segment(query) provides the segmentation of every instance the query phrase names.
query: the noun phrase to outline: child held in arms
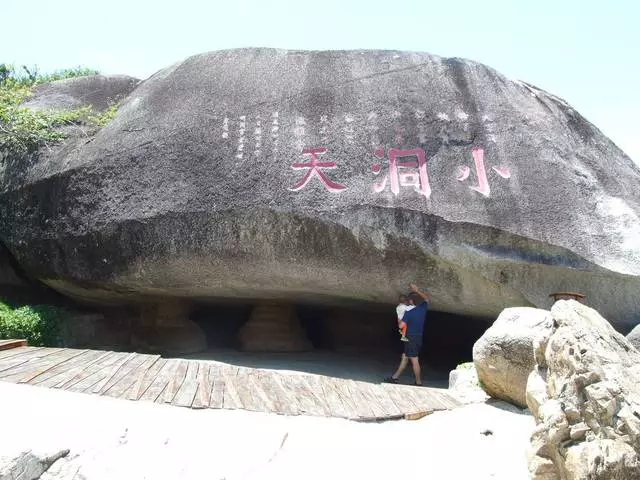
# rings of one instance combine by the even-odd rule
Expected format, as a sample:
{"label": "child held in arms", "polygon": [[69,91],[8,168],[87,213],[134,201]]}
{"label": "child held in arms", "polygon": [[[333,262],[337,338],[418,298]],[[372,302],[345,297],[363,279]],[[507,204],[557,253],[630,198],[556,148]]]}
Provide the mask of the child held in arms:
{"label": "child held in arms", "polygon": [[399,302],[396,308],[397,320],[399,330],[401,337],[401,341],[407,342],[408,340],[406,336],[407,325],[402,319],[406,311],[410,310],[415,307],[409,304],[407,295],[401,294],[399,296]]}

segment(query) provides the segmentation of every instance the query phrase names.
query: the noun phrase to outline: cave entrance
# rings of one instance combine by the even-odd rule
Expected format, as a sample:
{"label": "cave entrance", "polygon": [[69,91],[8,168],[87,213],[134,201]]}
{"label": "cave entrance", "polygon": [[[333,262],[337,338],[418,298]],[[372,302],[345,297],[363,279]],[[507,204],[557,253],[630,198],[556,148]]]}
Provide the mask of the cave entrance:
{"label": "cave entrance", "polygon": [[[199,305],[192,312],[191,317],[207,335],[208,351],[184,356],[187,358],[220,361],[240,366],[304,372],[378,383],[395,369],[403,348],[394,320],[394,305],[360,309],[334,308],[302,305],[288,306],[288,310],[262,310],[260,323],[254,325],[257,307],[248,305]],[[431,386],[447,387],[449,371],[461,363],[471,361],[472,346],[490,325],[490,320],[435,311],[429,311],[426,324],[421,359],[424,383]],[[294,317],[293,331],[284,332],[282,327],[270,326],[270,318],[283,312]],[[409,367],[403,378],[404,383],[412,383],[412,375]],[[285,351],[289,346],[304,351]]]}

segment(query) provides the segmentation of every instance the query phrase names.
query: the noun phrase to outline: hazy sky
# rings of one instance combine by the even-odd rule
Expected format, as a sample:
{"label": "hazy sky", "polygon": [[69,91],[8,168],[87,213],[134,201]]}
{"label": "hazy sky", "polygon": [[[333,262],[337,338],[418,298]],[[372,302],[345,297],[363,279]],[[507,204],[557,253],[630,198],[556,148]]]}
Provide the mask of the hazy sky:
{"label": "hazy sky", "polygon": [[102,0],[0,0],[0,17],[2,36],[0,43],[0,62],[35,65],[44,71],[80,65],[96,68],[106,73],[125,73],[143,78],[189,55],[217,49],[252,46],[263,46],[298,49],[329,49],[374,48],[422,51],[445,56],[465,57],[488,64],[510,77],[526,81],[565,99],[640,164],[640,123],[637,116],[640,106],[640,2],[633,0],[436,0],[394,0],[386,2],[375,0],[240,0],[208,1],[182,0],[163,4],[162,0]]}

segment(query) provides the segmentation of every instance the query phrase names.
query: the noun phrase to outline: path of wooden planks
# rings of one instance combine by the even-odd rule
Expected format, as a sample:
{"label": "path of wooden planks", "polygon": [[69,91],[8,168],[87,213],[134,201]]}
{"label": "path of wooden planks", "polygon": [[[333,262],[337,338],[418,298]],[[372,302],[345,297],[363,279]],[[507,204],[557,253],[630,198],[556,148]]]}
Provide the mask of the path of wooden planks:
{"label": "path of wooden planks", "polygon": [[198,409],[209,408],[240,409],[289,415],[309,415],[345,418],[355,420],[417,419],[437,410],[453,409],[461,404],[444,390],[432,388],[370,383],[312,374],[295,374],[255,368],[240,367],[220,362],[179,359],[167,359],[154,355],[122,352],[19,346],[0,351],[0,381],[19,383],[134,400],[148,401]]}

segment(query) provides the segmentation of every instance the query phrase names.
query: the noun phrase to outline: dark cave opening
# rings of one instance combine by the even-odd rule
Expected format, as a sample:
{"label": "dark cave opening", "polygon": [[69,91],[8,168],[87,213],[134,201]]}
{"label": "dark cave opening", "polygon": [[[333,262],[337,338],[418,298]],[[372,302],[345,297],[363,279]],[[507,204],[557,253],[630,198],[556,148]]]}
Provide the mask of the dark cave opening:
{"label": "dark cave opening", "polygon": [[[246,352],[239,348],[238,335],[242,327],[248,322],[253,306],[249,303],[245,305],[202,304],[193,309],[191,317],[206,333],[209,350],[202,354],[193,354],[190,358],[204,358],[225,361],[231,356],[235,363],[266,368],[287,368],[323,374],[350,377],[349,372],[355,372],[357,365],[369,371],[369,376],[374,375],[372,368],[391,373],[395,367],[403,350],[396,324],[394,306],[381,306],[379,310],[334,308],[325,306],[297,305],[295,311],[304,332],[313,347],[310,352]],[[491,324],[492,319],[479,318],[429,310],[426,321],[420,362],[429,374],[436,377],[440,384],[445,383],[449,372],[459,364],[472,360],[472,346]],[[339,359],[348,366],[331,368],[328,364]],[[370,378],[363,374],[362,379]]]}

